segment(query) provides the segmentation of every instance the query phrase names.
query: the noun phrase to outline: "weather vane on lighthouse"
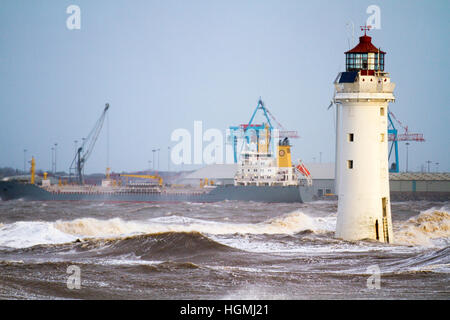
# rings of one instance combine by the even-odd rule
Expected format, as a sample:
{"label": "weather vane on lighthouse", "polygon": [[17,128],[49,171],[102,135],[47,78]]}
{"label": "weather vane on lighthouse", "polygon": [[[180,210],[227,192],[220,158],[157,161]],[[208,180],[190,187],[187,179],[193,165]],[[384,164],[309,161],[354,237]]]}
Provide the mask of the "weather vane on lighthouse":
{"label": "weather vane on lighthouse", "polygon": [[371,31],[369,30],[373,27],[370,25],[368,26],[366,25],[362,26],[360,26],[362,32],[363,30],[364,32],[364,36],[366,36],[366,31]]}

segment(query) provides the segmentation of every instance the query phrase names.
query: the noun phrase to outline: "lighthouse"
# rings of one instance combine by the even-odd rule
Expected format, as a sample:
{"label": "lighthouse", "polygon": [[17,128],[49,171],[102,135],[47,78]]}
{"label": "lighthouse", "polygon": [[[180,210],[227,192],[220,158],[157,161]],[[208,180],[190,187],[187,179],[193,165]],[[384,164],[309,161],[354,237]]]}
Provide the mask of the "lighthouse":
{"label": "lighthouse", "polygon": [[359,38],[359,44],[345,53],[346,65],[346,71],[339,73],[334,83],[335,89],[334,101],[337,113],[336,122],[336,173],[338,196],[338,211],[335,237],[347,240],[371,239],[386,243],[393,243],[393,237],[390,200],[388,162],[388,103],[396,100],[393,94],[395,84],[391,82],[389,73],[385,71],[385,52],[373,45],[371,37],[365,33],[370,27],[361,27],[365,34]]}

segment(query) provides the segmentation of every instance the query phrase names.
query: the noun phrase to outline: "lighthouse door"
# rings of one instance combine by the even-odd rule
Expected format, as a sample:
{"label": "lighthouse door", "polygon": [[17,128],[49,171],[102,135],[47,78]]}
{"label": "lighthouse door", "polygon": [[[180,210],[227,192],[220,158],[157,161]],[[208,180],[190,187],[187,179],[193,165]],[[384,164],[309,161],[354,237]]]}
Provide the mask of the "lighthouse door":
{"label": "lighthouse door", "polygon": [[387,219],[387,199],[388,198],[384,197],[382,199],[383,221],[383,229],[384,241],[389,244],[388,224]]}

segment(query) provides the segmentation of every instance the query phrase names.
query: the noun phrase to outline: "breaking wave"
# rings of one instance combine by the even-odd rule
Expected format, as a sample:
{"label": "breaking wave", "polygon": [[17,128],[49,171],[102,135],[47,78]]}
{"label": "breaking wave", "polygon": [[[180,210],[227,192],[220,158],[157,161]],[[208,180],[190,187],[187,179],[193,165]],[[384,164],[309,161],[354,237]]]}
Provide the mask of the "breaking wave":
{"label": "breaking wave", "polygon": [[202,255],[209,256],[213,253],[236,251],[236,249],[231,248],[217,242],[197,232],[164,232],[162,233],[137,235],[120,238],[106,239],[86,239],[77,243],[77,245],[74,249],[78,251],[93,251],[96,257],[100,255],[111,256],[117,256],[134,254],[134,256],[144,260],[165,260],[169,258],[191,257],[193,255]]}
{"label": "breaking wave", "polygon": [[[256,223],[234,223],[227,220],[219,222],[186,217],[175,215],[158,217],[145,220],[133,220],[129,221],[118,218],[107,219],[87,218],[80,218],[66,221],[60,220],[55,222],[27,221],[0,225],[0,247],[25,248],[41,244],[58,244],[72,242],[78,239],[92,239],[96,238],[111,239],[165,233],[199,233],[208,236],[247,235],[292,235],[308,233],[319,234],[327,239],[332,238],[336,224],[336,214],[332,214],[322,217],[315,217],[297,210],[290,213]],[[431,246],[444,247],[450,245],[450,211],[446,207],[426,210],[404,222],[394,222],[394,232],[395,244],[411,246]]]}
{"label": "breaking wave", "polygon": [[80,218],[70,221],[57,221],[54,223],[54,227],[64,233],[76,236],[85,237],[95,237],[97,236],[102,237],[115,236],[137,233],[144,233],[148,230],[145,225],[135,222],[131,222],[125,221],[119,218],[115,218],[107,220],[101,220],[93,218]]}
{"label": "breaking wave", "polygon": [[149,234],[165,232],[197,232],[216,235],[227,234],[294,234],[302,231],[309,230],[316,232],[326,232],[333,228],[333,223],[334,217],[320,218],[313,218],[301,212],[296,211],[292,213],[263,222],[254,224],[214,222],[177,216],[164,217],[160,217],[143,221],[124,221],[118,218],[107,220],[101,220],[90,218],[83,218],[70,221],[58,221],[54,224],[56,229],[68,234],[83,237],[106,237],[133,234]]}
{"label": "breaking wave", "polygon": [[29,247],[40,244],[48,244],[69,242],[76,240],[76,237],[56,229],[52,223],[46,222],[16,222],[11,224],[7,224],[0,228],[0,247],[5,247],[20,248]]}
{"label": "breaking wave", "polygon": [[[36,255],[40,255],[44,257],[50,254],[58,253],[59,258],[68,259],[75,257],[83,259],[83,261],[95,261],[94,263],[100,259],[105,262],[111,261],[115,264],[138,265],[145,261],[154,264],[159,264],[173,260],[182,259],[209,259],[212,255],[216,256],[222,253],[226,253],[239,252],[239,250],[220,243],[198,232],[164,232],[153,234],[144,234],[111,238],[92,238],[78,239],[72,242],[36,245],[31,248],[17,248],[11,253],[26,256],[30,254]],[[183,268],[187,268],[190,266],[184,265]],[[0,264],[4,261],[0,260]]]}
{"label": "breaking wave", "polygon": [[441,208],[439,209],[433,208],[422,212],[417,216],[413,217],[406,221],[400,224],[394,234],[396,243],[399,244],[413,245],[430,246],[446,246],[450,244],[450,212],[446,210],[448,208]]}
{"label": "breaking wave", "polygon": [[311,217],[299,211],[294,212],[258,223],[238,223],[210,221],[178,216],[166,216],[140,221],[128,221],[118,218],[104,220],[93,218],[81,218],[69,221],[43,222],[18,222],[3,226],[0,230],[0,246],[22,248],[42,244],[50,244],[71,242],[77,239],[92,238],[114,238],[127,236],[173,232],[195,232],[212,235],[247,234],[295,234],[307,230],[317,233],[325,233],[334,229],[335,221],[335,216],[320,218]]}

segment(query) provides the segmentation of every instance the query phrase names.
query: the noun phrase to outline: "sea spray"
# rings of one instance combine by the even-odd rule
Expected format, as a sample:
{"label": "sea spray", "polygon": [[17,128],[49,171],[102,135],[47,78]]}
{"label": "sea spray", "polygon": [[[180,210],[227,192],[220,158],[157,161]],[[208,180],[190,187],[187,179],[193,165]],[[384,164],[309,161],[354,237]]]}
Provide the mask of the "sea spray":
{"label": "sea spray", "polygon": [[446,210],[447,208],[436,209],[435,207],[422,212],[417,216],[412,217],[398,226],[397,230],[395,230],[396,242],[398,244],[432,246],[448,245],[450,234],[450,212]]}

